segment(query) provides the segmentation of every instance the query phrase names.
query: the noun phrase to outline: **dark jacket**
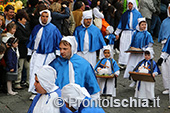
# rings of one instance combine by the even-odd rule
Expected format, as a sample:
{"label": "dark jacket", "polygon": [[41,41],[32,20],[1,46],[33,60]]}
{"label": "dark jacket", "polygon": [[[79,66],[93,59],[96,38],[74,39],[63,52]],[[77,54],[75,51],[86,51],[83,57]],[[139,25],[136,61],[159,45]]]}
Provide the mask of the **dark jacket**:
{"label": "dark jacket", "polygon": [[65,9],[65,14],[62,14],[57,12],[53,12],[51,13],[52,17],[52,19],[51,23],[52,23],[58,28],[61,33],[62,31],[62,30],[61,26],[63,22],[63,20],[69,18],[70,14],[69,8],[67,6]]}
{"label": "dark jacket", "polygon": [[31,33],[30,28],[28,23],[27,25],[26,23],[25,28],[19,23],[18,22],[16,23],[17,27],[16,31],[14,35],[14,36],[19,39],[19,43],[18,46],[19,50],[20,58],[26,58],[27,56],[27,49],[26,44],[29,39],[30,33]]}
{"label": "dark jacket", "polygon": [[5,54],[6,70],[8,72],[12,69],[14,69],[14,73],[17,69],[18,61],[16,52],[11,48],[8,48]]}

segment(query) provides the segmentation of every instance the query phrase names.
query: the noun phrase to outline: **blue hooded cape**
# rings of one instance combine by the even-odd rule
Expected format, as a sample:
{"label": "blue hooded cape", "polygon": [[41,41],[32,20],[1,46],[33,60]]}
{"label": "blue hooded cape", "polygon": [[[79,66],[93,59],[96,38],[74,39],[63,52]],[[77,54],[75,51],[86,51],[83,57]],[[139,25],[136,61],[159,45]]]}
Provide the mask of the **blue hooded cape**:
{"label": "blue hooded cape", "polygon": [[151,35],[148,31],[138,31],[136,30],[132,36],[132,39],[130,47],[140,48],[141,49],[146,46],[150,44],[148,43],[154,43],[153,39]]}
{"label": "blue hooded cape", "polygon": [[160,42],[165,39],[167,39],[170,35],[170,25],[169,27],[170,23],[170,17],[166,17],[168,18],[164,19],[161,25],[159,32],[158,38],[158,42]]}
{"label": "blue hooded cape", "polygon": [[129,25],[130,21],[130,12],[134,13],[133,14],[133,18],[132,25],[133,29],[136,29],[137,24],[138,26],[138,21],[137,20],[138,18],[142,18],[142,17],[141,13],[134,8],[132,11],[128,10],[124,13],[123,14],[121,17],[120,21],[118,25],[118,28],[124,30],[130,29]]}
{"label": "blue hooded cape", "polygon": [[170,35],[166,42],[162,50],[162,52],[166,52],[166,53],[170,54]]}
{"label": "blue hooded cape", "polygon": [[[93,69],[89,62],[85,60],[85,59],[76,54],[74,54],[70,59],[70,60],[73,65],[73,67],[75,75],[75,83],[80,85],[81,87],[85,87],[89,93],[91,95],[92,95],[99,92],[100,90],[99,86],[97,82],[95,74]],[[50,67],[51,66],[56,70],[57,74],[56,85],[60,87],[61,89],[66,85],[70,83],[69,80],[69,60],[61,57],[58,57],[50,63]]]}
{"label": "blue hooded cape", "polygon": [[[158,72],[158,74],[161,74],[161,73],[156,63],[154,60],[152,60],[153,61],[153,74],[154,72]],[[148,68],[151,69],[151,59],[150,60],[147,60],[145,59],[144,61],[142,60],[137,65],[141,62],[143,63],[140,66],[146,62],[148,62],[149,67]],[[136,72],[139,72],[139,70],[137,69]],[[151,71],[148,72],[151,74]],[[142,62],[143,61],[143,62]]]}
{"label": "blue hooded cape", "polygon": [[[105,113],[103,109],[99,107],[97,107],[95,106],[95,102],[90,100],[92,99],[86,96],[84,99],[84,103],[82,104],[82,102],[78,110],[78,113]],[[92,104],[92,108],[91,106],[87,107],[85,107],[89,105],[89,102],[93,102],[90,104]],[[84,104],[84,107],[83,105]]]}
{"label": "blue hooded cape", "polygon": [[[114,34],[111,34],[107,35],[104,37],[109,40],[109,43],[107,44],[114,44],[114,42],[116,38]],[[106,38],[107,37],[108,35],[108,38]]]}
{"label": "blue hooded cape", "polygon": [[102,48],[104,47],[102,46],[106,46],[106,44],[104,40],[103,36],[101,32],[97,27],[92,24],[92,25],[87,28],[83,27],[82,25],[77,27],[76,28],[74,34],[73,34],[76,38],[78,45],[78,46],[77,50],[82,52],[84,49],[84,39],[86,30],[88,31],[89,39],[89,52],[93,52]]}
{"label": "blue hooded cape", "polygon": [[[107,60],[109,60],[111,64],[111,61],[110,60],[112,60],[112,63],[113,63],[113,69],[114,69],[114,71],[112,70],[112,74],[114,74],[117,71],[119,70],[119,67],[118,65],[114,59],[111,59],[109,58],[110,59],[104,58],[103,60],[102,59],[97,62],[96,66],[95,66],[95,70],[97,70],[97,67],[100,67],[103,68],[103,66],[98,63],[100,63],[104,65]],[[101,60],[102,60],[102,61]],[[100,62],[101,61],[101,62]]]}
{"label": "blue hooded cape", "polygon": [[61,40],[62,36],[60,32],[56,26],[55,26],[51,23],[50,23],[45,26],[40,25],[40,24],[35,26],[30,36],[29,41],[27,45],[27,49],[28,48],[32,50],[34,50],[34,45],[36,37],[37,34],[41,27],[42,28],[43,26],[43,31],[41,39],[39,43],[39,45],[36,51],[37,53],[46,54],[54,52],[55,50],[59,50],[59,44]]}

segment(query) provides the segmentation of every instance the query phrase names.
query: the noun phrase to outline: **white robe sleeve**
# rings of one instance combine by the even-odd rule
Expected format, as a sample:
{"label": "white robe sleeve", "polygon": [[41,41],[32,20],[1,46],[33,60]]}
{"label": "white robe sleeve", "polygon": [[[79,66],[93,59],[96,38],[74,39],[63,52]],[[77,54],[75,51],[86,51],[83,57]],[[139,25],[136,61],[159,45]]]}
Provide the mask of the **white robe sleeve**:
{"label": "white robe sleeve", "polygon": [[122,30],[117,28],[115,32],[115,35],[119,35]]}

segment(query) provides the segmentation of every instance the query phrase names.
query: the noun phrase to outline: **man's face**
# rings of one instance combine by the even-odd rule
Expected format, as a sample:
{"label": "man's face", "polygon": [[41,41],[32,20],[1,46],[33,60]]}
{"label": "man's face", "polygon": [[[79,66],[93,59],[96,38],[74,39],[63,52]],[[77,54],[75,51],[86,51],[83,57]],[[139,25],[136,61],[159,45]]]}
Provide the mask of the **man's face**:
{"label": "man's face", "polygon": [[45,94],[46,92],[46,91],[41,85],[36,75],[35,77],[35,81],[34,85],[37,92],[41,94]]}
{"label": "man's face", "polygon": [[62,43],[59,45],[60,51],[61,56],[65,59],[70,59],[71,55],[72,51],[71,53],[71,49],[70,45],[65,45]]}
{"label": "man's face", "polygon": [[10,9],[9,10],[6,14],[6,15],[9,19],[13,19],[14,15],[14,10]]}
{"label": "man's face", "polygon": [[133,5],[130,1],[128,5],[129,10],[132,10],[133,6]]}
{"label": "man's face", "polygon": [[91,23],[92,19],[91,18],[89,19],[84,19],[84,23],[85,27],[89,27]]}
{"label": "man's face", "polygon": [[49,15],[47,14],[49,13],[43,12],[41,16],[41,20],[43,24],[46,24],[48,20]]}

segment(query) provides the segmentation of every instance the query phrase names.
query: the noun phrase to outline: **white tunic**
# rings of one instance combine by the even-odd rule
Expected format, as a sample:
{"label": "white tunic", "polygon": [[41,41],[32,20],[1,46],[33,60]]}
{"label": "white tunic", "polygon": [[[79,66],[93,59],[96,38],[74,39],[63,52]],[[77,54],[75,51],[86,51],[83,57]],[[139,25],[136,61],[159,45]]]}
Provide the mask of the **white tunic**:
{"label": "white tunic", "polygon": [[[162,66],[161,64],[161,68],[162,72],[161,70],[163,80],[163,84],[165,89],[169,89],[168,77],[170,76],[169,67],[168,66],[168,62],[163,61]],[[167,39],[164,40],[160,43],[162,43],[162,47],[163,49],[165,42],[166,44]]]}
{"label": "white tunic", "polygon": [[[60,113],[60,108],[59,107],[55,107],[54,105],[54,101],[57,97],[58,99],[58,94],[56,92],[50,93],[50,97],[51,96],[49,100],[49,96],[45,94],[42,94],[39,99],[34,108],[33,113]],[[48,99],[48,103],[46,105],[46,103]]]}
{"label": "white tunic", "polygon": [[[35,90],[34,84],[35,80],[35,74],[42,66],[46,64],[46,65],[48,64],[56,58],[55,54],[54,53],[44,54],[36,53],[36,51],[34,51],[31,57],[30,62],[30,72],[29,83],[29,87],[28,92],[37,93]],[[35,40],[34,49],[36,50],[38,48],[39,42],[40,42],[43,30],[43,26],[38,32]],[[29,48],[29,52],[32,52],[30,49]],[[27,53],[29,54],[31,53]]]}
{"label": "white tunic", "polygon": [[84,51],[82,52],[77,52],[77,54],[87,60],[93,67],[94,68],[96,64],[96,51],[94,52],[89,52],[89,38],[87,30],[86,30],[85,34],[84,43]]}
{"label": "white tunic", "polygon": [[[116,93],[115,82],[115,78],[107,78],[109,79],[103,78],[98,78],[99,85],[101,90],[100,93],[101,94],[103,94],[104,92],[103,91],[105,87],[106,79],[107,81],[106,88],[106,92],[105,93],[111,95],[113,96],[111,97],[116,97]],[[111,73],[111,66],[110,61],[107,60],[106,66],[110,67],[106,69],[108,69],[108,73],[112,74]],[[119,75],[120,72],[118,71],[116,71],[115,74]]]}

